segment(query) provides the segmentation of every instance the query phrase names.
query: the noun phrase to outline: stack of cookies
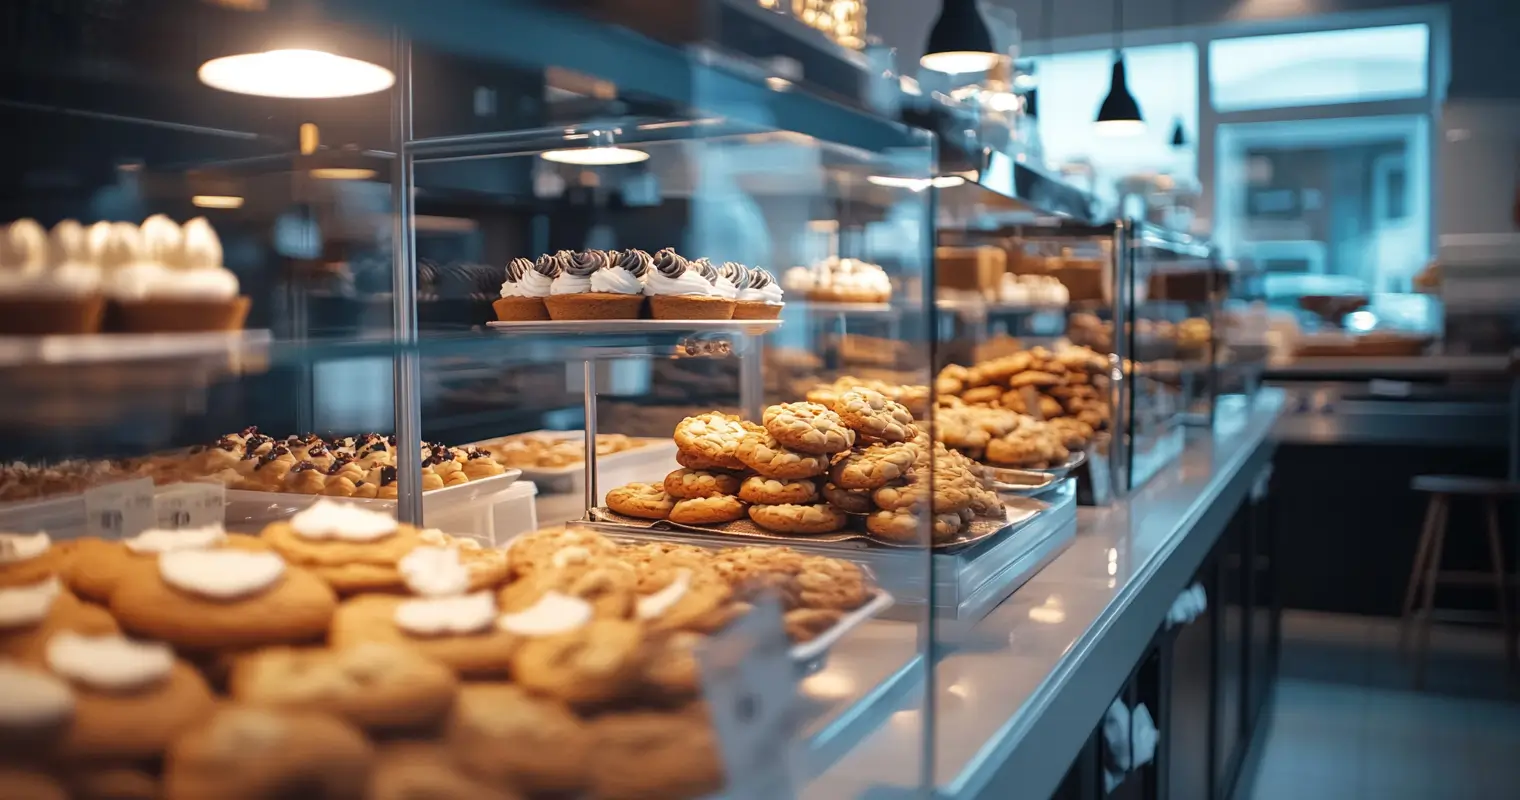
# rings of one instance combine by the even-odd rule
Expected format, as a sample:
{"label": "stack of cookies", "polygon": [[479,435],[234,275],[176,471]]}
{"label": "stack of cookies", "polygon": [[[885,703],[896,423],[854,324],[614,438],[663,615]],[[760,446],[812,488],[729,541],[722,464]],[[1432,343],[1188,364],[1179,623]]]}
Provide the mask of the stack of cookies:
{"label": "stack of cookies", "polygon": [[674,544],[619,545],[592,532],[560,529],[525,535],[509,550],[488,549],[368,511],[323,501],[254,537],[226,533],[219,528],[150,531],[127,540],[53,543],[47,535],[0,534],[0,736],[7,758],[0,772],[0,797],[327,798],[471,797],[685,798],[712,795],[723,787],[721,763],[701,692],[695,649],[704,637],[746,612],[758,591],[779,595],[787,632],[799,642],[813,638],[868,601],[873,591],[861,570],[846,562],[775,548],[743,548],[714,552]]}
{"label": "stack of cookies", "polygon": [[939,445],[931,447],[907,407],[868,387],[842,387],[830,406],[813,401],[768,406],[759,425],[730,415],[710,413],[688,418],[676,427],[677,460],[685,467],[668,474],[661,484],[635,483],[608,492],[607,503],[612,512],[643,519],[665,519],[687,525],[716,525],[746,518],[770,532],[803,536],[832,533],[848,527],[851,515],[863,516],[868,534],[898,543],[921,543],[924,528],[932,529],[933,542],[947,541],[966,530],[977,516],[1002,519],[1003,507],[970,460]]}
{"label": "stack of cookies", "polygon": [[982,362],[972,367],[950,365],[941,370],[936,381],[937,400],[941,406],[978,406],[1000,408],[1050,421],[1066,418],[1073,421],[1059,423],[1063,441],[1086,443],[1096,431],[1106,428],[1111,418],[1107,392],[1108,358],[1085,347],[1068,347],[1054,353],[1041,346]]}
{"label": "stack of cookies", "polygon": [[1061,418],[1047,422],[1003,408],[983,406],[948,406],[939,409],[936,415],[936,433],[939,441],[975,460],[1002,467],[1042,469],[1062,464],[1070,458],[1070,451],[1086,444],[1082,431],[1072,429],[1085,424],[1073,418]]}

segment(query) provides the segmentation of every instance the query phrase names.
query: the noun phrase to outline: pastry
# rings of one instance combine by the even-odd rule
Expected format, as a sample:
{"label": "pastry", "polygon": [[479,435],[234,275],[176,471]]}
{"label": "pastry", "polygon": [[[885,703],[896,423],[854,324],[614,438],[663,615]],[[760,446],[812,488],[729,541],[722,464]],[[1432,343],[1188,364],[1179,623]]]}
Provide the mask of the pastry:
{"label": "pastry", "polygon": [[463,685],[444,735],[444,744],[454,759],[467,773],[491,785],[515,787],[530,794],[544,793],[574,796],[587,787],[587,773],[596,753],[586,727],[564,704],[546,698],[535,698],[517,685],[481,683]]}
{"label": "pastry", "polygon": [[99,332],[104,314],[105,302],[101,294],[102,272],[100,263],[88,246],[85,230],[76,220],[65,220],[53,228],[51,240],[41,225],[32,219],[22,219],[0,228],[0,301],[0,335],[89,334]]}
{"label": "pastry", "polygon": [[683,320],[732,319],[736,304],[734,297],[726,297],[716,285],[671,248],[664,248],[653,257],[653,269],[648,272],[643,292],[648,296],[651,314],[655,319],[668,319]]}
{"label": "pastry", "polygon": [[[161,783],[157,775],[132,765],[84,765],[71,768],[67,777],[67,784],[72,797],[76,800],[159,800],[162,796]],[[0,792],[0,796],[7,796]]]}
{"label": "pastry", "polygon": [[331,800],[364,798],[374,751],[361,732],[347,723],[326,714],[301,710],[281,710],[225,704],[208,719],[178,738],[168,751],[164,766],[164,796],[169,800],[273,800],[295,796]]}
{"label": "pastry", "polygon": [[0,533],[0,588],[31,585],[55,576],[60,570],[66,557],[63,551],[54,547],[47,533],[24,534]]}
{"label": "pastry", "polygon": [[643,664],[642,630],[636,622],[599,618],[569,633],[531,639],[523,644],[514,657],[512,667],[515,681],[532,692],[579,707],[594,707],[625,698],[638,686]]}
{"label": "pastry", "polygon": [[82,602],[60,586],[57,580],[51,578],[33,585],[0,589],[0,655],[30,663],[44,663],[47,642],[64,632],[92,635],[115,634],[119,627],[109,612],[99,606]]}
{"label": "pastry", "polygon": [[[8,800],[70,800],[71,794],[59,781],[46,773],[15,766],[0,766],[0,797],[4,797]],[[94,799],[81,793],[85,800]],[[0,310],[5,304],[0,300]]]}
{"label": "pastry", "polygon": [[248,297],[240,296],[237,276],[223,266],[223,248],[211,224],[202,216],[188,221],[182,229],[165,215],[155,215],[143,221],[138,238],[123,234],[130,225],[118,222],[112,227],[121,245],[133,251],[131,259],[114,267],[107,266],[103,287],[121,327],[128,332],[149,333],[241,330],[251,305]]}
{"label": "pastry", "polygon": [[803,402],[769,406],[763,413],[764,427],[781,445],[797,452],[827,455],[848,450],[855,443],[855,432],[846,426],[839,416],[829,408],[817,403]]}
{"label": "pastry", "polygon": [[524,796],[507,787],[480,780],[464,772],[444,745],[432,742],[416,741],[398,741],[379,745],[365,800],[523,800]]}
{"label": "pastry", "polygon": [[661,487],[643,483],[631,483],[608,492],[605,499],[608,507],[615,512],[628,516],[646,519],[667,519],[676,503]]}
{"label": "pastry", "polygon": [[[924,524],[922,515],[912,508],[895,511],[879,511],[866,517],[866,526],[869,533],[884,540],[904,544],[922,543]],[[942,513],[933,515],[930,526],[930,531],[933,543],[943,543],[951,540],[964,528],[965,522],[957,513]]]}
{"label": "pastry", "polygon": [[840,559],[814,556],[805,558],[795,579],[800,604],[809,608],[849,611],[864,605],[870,596],[866,575],[858,565]]}
{"label": "pastry", "polygon": [[447,666],[462,677],[479,679],[502,676],[507,673],[511,657],[520,643],[520,637],[496,628],[497,609],[490,593],[475,593],[461,597],[409,599],[392,595],[366,594],[347,599],[339,607],[333,618],[328,643],[335,649],[344,650],[368,643],[403,645]]}
{"label": "pastry", "polygon": [[111,594],[110,609],[123,628],[136,635],[162,640],[184,650],[199,651],[302,642],[321,638],[327,631],[337,604],[333,591],[313,573],[288,564],[276,554],[223,550],[167,552],[159,556],[157,571],[128,573]]}
{"label": "pastry", "polygon": [[341,594],[353,594],[368,591],[400,591],[404,585],[396,564],[422,542],[419,531],[411,526],[399,524],[389,514],[320,499],[285,521],[273,523],[265,527],[259,536],[290,563],[310,569]]}
{"label": "pastry", "polygon": [[[711,412],[686,418],[676,426],[673,437],[680,452],[690,452],[716,467],[735,470],[744,469],[746,465],[736,455],[740,441],[757,427],[734,416]],[[692,466],[683,462],[683,466]]]}
{"label": "pastry", "polygon": [[650,631],[661,632],[681,631],[711,633],[723,628],[743,611],[732,602],[733,589],[713,568],[683,566],[649,575],[636,602],[635,615]]}
{"label": "pastry", "polygon": [[230,696],[244,705],[320,712],[339,717],[364,730],[374,732],[421,730],[440,722],[450,713],[459,686],[452,669],[423,655],[419,650],[394,643],[367,641],[342,649],[310,649],[270,648],[235,660],[229,681]]}
{"label": "pastry", "polygon": [[789,504],[807,504],[816,501],[819,497],[817,482],[811,479],[783,480],[750,475],[738,488],[738,497],[747,503],[776,505]]}
{"label": "pastry", "polygon": [[[889,484],[874,491],[871,497],[879,508],[890,511],[919,508],[930,503],[931,492],[929,482],[929,475],[925,472],[913,472],[908,481]],[[937,513],[956,513],[971,506],[972,502],[968,487],[936,475],[932,493],[932,508]]]}
{"label": "pastry", "polygon": [[647,273],[651,260],[647,254],[640,251],[627,251],[626,265],[622,255],[599,250],[589,250],[574,254],[552,283],[549,296],[545,301],[551,318],[557,320],[628,319],[639,318],[644,302],[642,275]]}
{"label": "pastry", "polygon": [[746,504],[734,496],[720,495],[676,501],[667,518],[674,522],[690,525],[706,525],[723,523],[740,519],[744,516]]}
{"label": "pastry", "polygon": [[734,319],[778,319],[784,306],[782,289],[770,273],[759,267],[747,267],[729,261],[720,268],[720,272],[725,271],[737,289]]}
{"label": "pastry", "polygon": [[633,566],[613,558],[597,557],[581,562],[543,568],[504,587],[497,596],[502,612],[519,613],[535,607],[548,595],[552,593],[582,600],[589,604],[593,616],[607,618],[627,618],[634,609],[638,588],[638,572]]}
{"label": "pastry", "polygon": [[796,452],[785,448],[766,429],[758,429],[744,436],[735,451],[736,457],[746,466],[765,477],[787,480],[807,478],[825,474],[830,468],[828,456]]}
{"label": "pastry", "polygon": [[185,662],[177,661],[166,645],[131,641],[118,635],[88,636],[62,632],[47,642],[46,661],[52,673],[70,682],[75,696],[73,719],[58,746],[61,756],[86,761],[135,760],[157,758],[180,733],[210,715],[214,706],[213,694],[200,674]]}
{"label": "pastry", "polygon": [[7,660],[0,660],[0,741],[9,759],[17,756],[50,755],[72,721],[75,710],[75,695],[66,682],[40,667]]}
{"label": "pastry", "polygon": [[751,506],[748,511],[749,517],[758,525],[768,530],[784,533],[799,534],[822,534],[837,531],[845,527],[848,519],[843,512],[826,503],[818,503],[810,505],[761,505]]}
{"label": "pastry", "polygon": [[833,408],[845,424],[858,433],[873,439],[894,442],[908,441],[919,433],[913,423],[912,415],[905,406],[872,389],[854,388],[841,393]]}
{"label": "pastry", "polygon": [[716,470],[720,469],[731,470],[735,468],[726,465],[736,463],[727,459],[721,459],[709,458],[693,451],[678,450],[676,456],[677,463],[686,468],[700,470]]}
{"label": "pastry", "polygon": [[739,490],[740,482],[738,477],[730,473],[705,470],[695,470],[683,468],[669,473],[664,480],[664,492],[671,497],[679,500],[736,494]]}
{"label": "pastry", "polygon": [[786,291],[797,293],[813,301],[857,303],[883,303],[889,301],[892,289],[890,280],[881,266],[855,259],[832,256],[810,267],[793,267],[784,274],[783,281]]}
{"label": "pastry", "polygon": [[527,279],[530,274],[534,274],[534,263],[525,258],[513,258],[505,268],[505,279],[501,285],[499,298],[491,304],[499,321],[526,321],[550,319],[545,302],[552,276],[546,281]]}
{"label": "pastry", "polygon": [[843,489],[876,489],[904,476],[915,462],[916,454],[912,447],[906,444],[882,444],[878,443],[849,453],[833,463],[829,473],[829,481]]}
{"label": "pastry", "polygon": [[830,482],[826,482],[822,489],[823,498],[830,504],[847,513],[854,514],[867,514],[876,509],[872,496],[872,490],[866,489],[843,489]]}
{"label": "pastry", "polygon": [[606,714],[588,725],[595,757],[590,761],[590,795],[607,800],[658,800],[681,797],[704,797],[720,793],[724,785],[724,770],[712,726],[699,711],[674,714],[641,711]]}
{"label": "pastry", "polygon": [[565,527],[545,529],[520,536],[511,542],[508,552],[510,571],[515,576],[527,576],[544,569],[559,568],[575,563],[583,563],[599,558],[616,556],[618,549],[615,543],[598,533],[580,528]]}

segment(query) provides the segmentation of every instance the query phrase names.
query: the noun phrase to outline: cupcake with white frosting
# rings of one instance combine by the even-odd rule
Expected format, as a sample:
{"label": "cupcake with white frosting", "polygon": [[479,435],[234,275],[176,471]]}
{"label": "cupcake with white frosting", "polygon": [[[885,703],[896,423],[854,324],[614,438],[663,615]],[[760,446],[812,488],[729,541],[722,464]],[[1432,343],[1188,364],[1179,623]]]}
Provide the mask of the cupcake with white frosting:
{"label": "cupcake with white frosting", "polygon": [[723,296],[723,292],[697,268],[670,248],[664,248],[653,257],[653,269],[649,272],[644,291],[649,298],[652,316],[657,319],[695,320],[700,319],[732,319],[736,303],[735,299]]}
{"label": "cupcake with white frosting", "polygon": [[534,262],[520,257],[511,260],[505,269],[505,279],[500,288],[500,297],[492,305],[499,321],[511,321],[549,320],[550,316],[546,307],[544,297],[530,293],[530,288],[533,281],[526,277],[531,274],[536,274]]}
{"label": "cupcake with white frosting", "polygon": [[737,289],[734,319],[778,319],[784,304],[782,289],[771,275],[759,267],[748,267],[732,262],[723,265],[719,272],[727,272]]}
{"label": "cupcake with white frosting", "polygon": [[76,220],[66,220],[55,227],[52,236],[35,220],[24,219],[0,228],[0,335],[39,335],[59,333],[96,333],[101,327],[105,304],[101,292],[101,270],[91,257],[85,230]]}
{"label": "cupcake with white frosting", "polygon": [[223,265],[223,249],[214,228],[203,216],[191,220],[182,227],[165,215],[152,215],[139,228],[126,223],[114,223],[109,233],[100,232],[99,224],[91,228],[91,242],[97,246],[106,274],[105,289],[122,329],[131,332],[184,332],[241,330],[251,302],[241,294],[237,277]]}
{"label": "cupcake with white frosting", "polygon": [[553,283],[550,296],[546,301],[550,317],[557,320],[628,319],[638,318],[643,308],[643,281],[638,269],[647,274],[648,265],[631,254],[625,262],[624,255],[595,249],[574,254],[563,272]]}

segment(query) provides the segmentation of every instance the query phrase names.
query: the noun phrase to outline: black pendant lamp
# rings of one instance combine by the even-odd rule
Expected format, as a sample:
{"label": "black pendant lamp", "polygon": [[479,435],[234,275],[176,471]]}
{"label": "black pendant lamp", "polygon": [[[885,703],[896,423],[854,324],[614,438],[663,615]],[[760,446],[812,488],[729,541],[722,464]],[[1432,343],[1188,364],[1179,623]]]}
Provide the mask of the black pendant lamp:
{"label": "black pendant lamp", "polygon": [[1120,136],[1142,134],[1146,127],[1139,107],[1127,84],[1126,67],[1122,53],[1123,9],[1123,0],[1116,0],[1116,37],[1110,89],[1099,109],[1095,124],[1099,134]]}
{"label": "black pendant lamp", "polygon": [[1171,139],[1171,146],[1174,148],[1181,148],[1186,147],[1188,143],[1182,121],[1179,116],[1175,121]]}
{"label": "black pendant lamp", "polygon": [[948,74],[982,72],[991,68],[1000,57],[993,47],[992,36],[974,0],[943,0],[941,12],[930,32],[920,64],[925,68]]}
{"label": "black pendant lamp", "polygon": [[[1182,119],[1179,115],[1175,120],[1170,142],[1172,149],[1181,149],[1188,145]],[[1173,5],[1174,17],[1174,31],[1182,31],[1182,5],[1181,0],[1175,0]]]}

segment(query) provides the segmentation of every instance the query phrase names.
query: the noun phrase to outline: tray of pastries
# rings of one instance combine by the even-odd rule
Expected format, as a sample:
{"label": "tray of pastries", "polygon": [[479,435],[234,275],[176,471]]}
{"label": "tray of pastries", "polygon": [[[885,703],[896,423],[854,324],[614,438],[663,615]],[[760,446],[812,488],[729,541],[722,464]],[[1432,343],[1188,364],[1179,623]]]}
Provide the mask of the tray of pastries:
{"label": "tray of pastries", "polygon": [[[941,406],[1002,408],[1057,424],[1087,440],[1108,426],[1111,414],[1107,390],[1110,365],[1108,358],[1088,348],[1072,346],[1052,351],[1042,347],[1021,350],[969,366],[947,365],[936,377],[936,398]],[[1056,423],[1060,418],[1073,421]]]}
{"label": "tray of pastries", "polygon": [[779,596],[797,660],[814,657],[847,626],[891,602],[864,571],[846,562],[775,548],[707,549],[666,544],[620,544],[591,531],[571,529],[534,532],[499,550],[397,522],[388,515],[327,499],[254,535],[228,534],[219,527],[150,531],[122,540],[51,541],[47,535],[0,534],[0,583],[13,600],[0,633],[0,698],[27,698],[1,715],[11,766],[0,779],[0,796],[103,796],[92,786],[130,786],[130,797],[285,797],[289,786],[320,787],[323,797],[483,797],[708,797],[724,787],[722,760],[702,696],[699,650],[762,593]]}
{"label": "tray of pastries", "polygon": [[655,482],[636,482],[608,491],[605,508],[591,510],[592,520],[744,538],[954,548],[972,544],[1034,517],[1039,508],[1009,509],[987,483],[981,466],[957,451],[930,441],[905,406],[868,387],[842,390],[831,406],[807,401],[769,406],[758,423],[715,412],[685,418],[674,430],[679,468]]}
{"label": "tray of pastries", "polygon": [[[475,442],[466,447],[488,452],[501,466],[521,470],[523,479],[536,480],[547,477],[560,477],[584,470],[585,440],[583,431],[538,431]],[[666,444],[666,440],[599,433],[596,437],[597,463],[602,466],[618,462],[623,455]]]}

